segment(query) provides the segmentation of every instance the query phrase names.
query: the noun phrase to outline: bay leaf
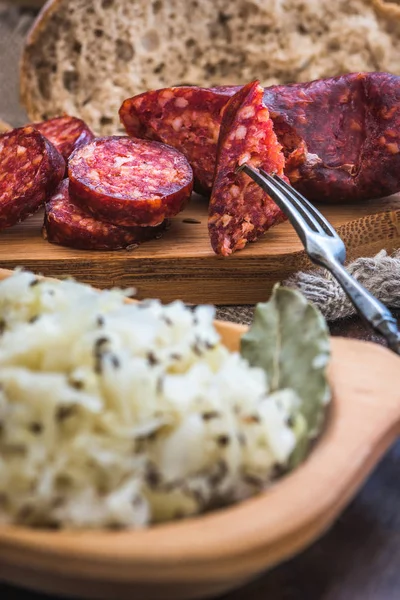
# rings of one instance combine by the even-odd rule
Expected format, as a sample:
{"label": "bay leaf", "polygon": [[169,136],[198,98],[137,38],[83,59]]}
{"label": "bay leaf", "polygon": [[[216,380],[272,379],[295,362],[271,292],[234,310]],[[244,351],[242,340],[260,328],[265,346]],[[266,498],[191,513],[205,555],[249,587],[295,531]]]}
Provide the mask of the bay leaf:
{"label": "bay leaf", "polygon": [[304,457],[309,446],[309,442],[318,435],[323,421],[327,403],[331,397],[326,374],[326,369],[330,354],[329,332],[324,318],[317,308],[312,304],[298,291],[276,285],[269,301],[257,305],[252,326],[241,338],[241,354],[251,365],[263,368],[267,374],[271,392],[288,388],[294,390],[300,399],[299,409],[293,414],[294,430],[298,441],[290,462],[292,467],[299,463]]}

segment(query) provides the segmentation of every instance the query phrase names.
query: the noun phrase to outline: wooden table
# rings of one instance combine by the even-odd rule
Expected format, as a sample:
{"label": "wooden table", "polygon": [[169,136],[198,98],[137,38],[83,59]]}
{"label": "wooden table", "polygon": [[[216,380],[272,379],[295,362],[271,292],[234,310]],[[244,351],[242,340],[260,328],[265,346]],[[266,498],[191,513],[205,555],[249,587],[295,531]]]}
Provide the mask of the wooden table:
{"label": "wooden table", "polygon": [[[400,440],[386,456],[355,499],[328,533],[320,540],[297,557],[265,574],[258,580],[242,589],[224,596],[222,600],[400,600]],[[332,334],[371,340],[379,343],[379,339],[367,332],[358,319],[350,319],[330,326]],[[45,596],[0,585],[0,600],[45,600]],[[400,310],[396,315],[400,319]]]}

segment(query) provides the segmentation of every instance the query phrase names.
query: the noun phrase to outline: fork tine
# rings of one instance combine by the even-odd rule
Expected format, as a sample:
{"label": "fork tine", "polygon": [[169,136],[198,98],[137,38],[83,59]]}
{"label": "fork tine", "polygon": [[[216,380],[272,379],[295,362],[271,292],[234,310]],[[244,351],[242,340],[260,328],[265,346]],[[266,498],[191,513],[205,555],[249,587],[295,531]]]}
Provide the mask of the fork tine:
{"label": "fork tine", "polygon": [[303,203],[325,231],[329,235],[335,237],[338,235],[336,231],[330,223],[325,218],[310,202],[310,201],[301,194],[280,177],[275,174],[274,179],[279,182],[284,189],[291,192],[299,201]]}
{"label": "fork tine", "polygon": [[325,233],[323,228],[315,217],[301,201],[302,200],[298,199],[294,193],[294,189],[290,186],[283,186],[283,180],[269,174],[262,169],[260,169],[260,173],[265,177],[266,177],[271,184],[275,184],[279,189],[298,210],[302,215],[304,219],[308,222],[311,228],[317,233]]}
{"label": "fork tine", "polygon": [[296,231],[304,245],[306,245],[306,237],[308,232],[312,232],[313,230],[296,207],[286,196],[287,192],[285,191],[281,191],[273,178],[264,172],[262,173],[256,169],[245,163],[238,169],[244,172],[264,190],[276,203],[287,216],[290,222]]}

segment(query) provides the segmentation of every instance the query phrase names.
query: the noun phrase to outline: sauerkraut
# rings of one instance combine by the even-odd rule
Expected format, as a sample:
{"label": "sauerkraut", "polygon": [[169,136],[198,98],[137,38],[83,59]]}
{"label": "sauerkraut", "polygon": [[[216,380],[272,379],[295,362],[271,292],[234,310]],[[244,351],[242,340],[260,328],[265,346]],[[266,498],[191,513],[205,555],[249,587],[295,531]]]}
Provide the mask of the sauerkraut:
{"label": "sauerkraut", "polygon": [[0,522],[49,527],[86,528],[122,527],[137,528],[156,522],[185,517],[249,497],[263,489],[285,468],[296,443],[292,416],[300,400],[291,389],[270,393],[265,370],[251,367],[238,353],[231,353],[222,345],[213,324],[214,309],[205,305],[192,309],[177,301],[165,306],[156,300],[126,304],[126,294],[116,290],[98,292],[88,286],[71,281],[39,280],[29,272],[18,272],[0,283]]}

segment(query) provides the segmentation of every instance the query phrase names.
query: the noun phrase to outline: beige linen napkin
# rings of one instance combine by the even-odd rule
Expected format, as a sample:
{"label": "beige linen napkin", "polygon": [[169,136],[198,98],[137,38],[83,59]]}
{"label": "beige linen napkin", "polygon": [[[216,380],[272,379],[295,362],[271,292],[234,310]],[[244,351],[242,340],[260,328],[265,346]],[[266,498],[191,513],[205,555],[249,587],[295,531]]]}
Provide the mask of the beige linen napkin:
{"label": "beige linen napkin", "polygon": [[[400,249],[390,256],[383,250],[374,257],[370,258],[360,258],[346,266],[349,273],[374,295],[386,305],[392,308],[400,308]],[[355,310],[342,289],[326,270],[319,269],[313,272],[297,273],[283,283],[288,286],[300,289],[307,298],[316,304],[327,319],[331,321],[355,315]]]}
{"label": "beige linen napkin", "polygon": [[[400,249],[390,256],[383,250],[374,257],[370,258],[360,258],[346,266],[351,275],[386,305],[392,308],[400,308]],[[289,287],[298,289],[311,301],[316,304],[327,320],[332,321],[354,315],[356,311],[339,285],[325,269],[318,269],[308,272],[300,272],[295,274],[281,284]],[[225,320],[232,320],[248,324],[252,322],[253,306],[241,307],[238,315],[238,307],[233,307],[224,306],[217,309],[218,318]]]}

